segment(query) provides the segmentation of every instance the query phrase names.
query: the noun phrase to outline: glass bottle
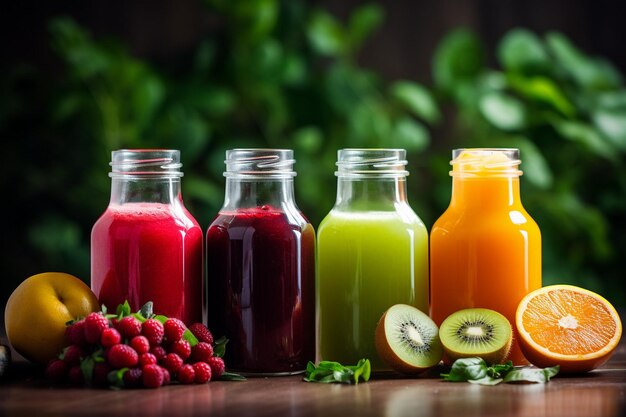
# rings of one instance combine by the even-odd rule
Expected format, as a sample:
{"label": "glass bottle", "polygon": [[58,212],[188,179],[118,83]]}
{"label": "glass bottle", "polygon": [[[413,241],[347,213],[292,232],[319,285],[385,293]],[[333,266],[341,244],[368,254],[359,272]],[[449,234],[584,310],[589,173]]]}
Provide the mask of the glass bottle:
{"label": "glass bottle", "polygon": [[[430,253],[431,316],[438,326],[450,314],[460,309],[478,307],[496,310],[508,318],[515,331],[515,311],[522,298],[529,292],[541,287],[541,237],[539,227],[522,206],[520,191],[519,149],[492,149],[478,148],[474,149],[457,149],[453,151],[451,175],[453,179],[451,201],[449,207],[435,223],[432,229]],[[516,365],[522,365],[527,363],[517,345],[515,336],[509,358]]]}
{"label": "glass bottle", "polygon": [[91,287],[101,303],[114,312],[118,304],[128,300],[134,312],[147,302],[152,300],[155,312],[179,319],[189,325],[202,320],[202,272],[203,266],[202,231],[198,223],[185,208],[181,193],[181,169],[179,150],[143,149],[113,151],[110,176],[112,180],[110,202],[106,210],[93,226],[91,237]]}
{"label": "glass bottle", "polygon": [[315,231],[296,205],[294,195],[293,151],[285,149],[234,149],[226,152],[226,185],[224,206],[207,230],[207,320],[212,331],[230,339],[225,357],[229,368],[243,373],[272,375],[298,373],[303,371],[309,361],[314,359]]}
{"label": "glass bottle", "polygon": [[428,237],[426,227],[408,204],[406,189],[406,151],[401,149],[344,149],[338,151],[337,173],[338,183],[336,204],[319,226],[318,237],[317,328],[317,360],[332,360],[354,365],[360,358],[370,358],[373,370],[388,370],[377,354],[374,342],[376,324],[384,312],[394,304],[402,303],[414,306],[428,313]]}

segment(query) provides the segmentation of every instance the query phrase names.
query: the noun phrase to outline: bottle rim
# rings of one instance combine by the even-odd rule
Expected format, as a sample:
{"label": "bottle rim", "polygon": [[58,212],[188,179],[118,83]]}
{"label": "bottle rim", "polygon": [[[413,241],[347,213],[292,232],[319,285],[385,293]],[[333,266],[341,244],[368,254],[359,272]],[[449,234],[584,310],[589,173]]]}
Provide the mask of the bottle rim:
{"label": "bottle rim", "polygon": [[519,148],[459,148],[452,151],[452,159],[450,162],[453,168],[449,173],[450,176],[457,178],[508,178],[521,176],[524,173],[518,168],[521,163]]}
{"label": "bottle rim", "polygon": [[287,179],[295,177],[298,174],[292,169],[296,161],[293,156],[294,151],[290,149],[268,148],[236,148],[226,151],[226,158],[224,162],[226,166],[226,170],[223,174],[225,178],[252,179]]}
{"label": "bottle rim", "polygon": [[394,178],[405,177],[409,175],[409,171],[405,169],[408,162],[406,159],[406,150],[393,148],[345,148],[338,150],[336,166],[339,167],[335,173],[336,177],[356,179],[371,178]]}
{"label": "bottle rim", "polygon": [[109,175],[112,178],[137,179],[148,179],[179,178],[184,175],[181,169],[183,165],[180,161],[180,151],[171,149],[121,149],[112,151],[110,164],[111,168]]}

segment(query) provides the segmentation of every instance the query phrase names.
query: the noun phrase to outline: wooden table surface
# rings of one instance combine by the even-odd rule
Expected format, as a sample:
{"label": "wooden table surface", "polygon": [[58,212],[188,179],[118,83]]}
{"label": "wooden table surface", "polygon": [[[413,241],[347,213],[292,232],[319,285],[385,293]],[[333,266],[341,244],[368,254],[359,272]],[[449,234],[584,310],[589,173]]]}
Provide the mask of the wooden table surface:
{"label": "wooden table surface", "polygon": [[0,381],[0,416],[15,416],[130,416],[144,415],[185,416],[325,416],[346,415],[400,417],[418,416],[457,417],[484,416],[524,416],[605,417],[626,415],[626,344],[623,339],[618,349],[607,365],[584,376],[572,377],[557,377],[547,384],[480,386],[464,383],[443,382],[437,377],[439,369],[429,375],[411,379],[388,376],[375,378],[357,386],[303,383],[302,376],[266,378],[253,378],[240,382],[214,382],[204,385],[189,386],[173,385],[154,390],[142,389],[116,391],[105,389],[80,389],[64,387],[52,387],[43,380],[38,370],[22,360],[15,362],[10,374]]}

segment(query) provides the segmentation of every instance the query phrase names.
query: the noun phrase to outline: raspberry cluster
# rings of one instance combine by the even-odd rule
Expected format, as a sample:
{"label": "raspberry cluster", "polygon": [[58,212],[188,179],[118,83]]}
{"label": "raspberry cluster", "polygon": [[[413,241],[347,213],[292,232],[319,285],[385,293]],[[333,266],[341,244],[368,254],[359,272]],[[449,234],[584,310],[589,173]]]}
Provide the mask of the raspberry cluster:
{"label": "raspberry cluster", "polygon": [[88,314],[85,318],[68,325],[66,329],[66,338],[69,344],[60,355],[49,363],[46,369],[46,378],[56,382],[68,382],[78,385],[157,388],[175,381],[184,384],[203,384],[220,377],[224,373],[225,365],[221,355],[214,353],[220,342],[215,344],[210,331],[200,323],[196,323],[187,328],[183,322],[177,319],[160,316],[147,319],[138,314],[117,317],[100,312]]}

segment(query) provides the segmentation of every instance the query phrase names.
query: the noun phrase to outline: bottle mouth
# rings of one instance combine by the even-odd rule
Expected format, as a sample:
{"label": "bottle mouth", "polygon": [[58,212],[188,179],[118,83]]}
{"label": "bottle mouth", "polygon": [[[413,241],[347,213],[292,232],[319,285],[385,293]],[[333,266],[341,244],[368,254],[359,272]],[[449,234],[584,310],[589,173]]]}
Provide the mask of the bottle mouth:
{"label": "bottle mouth", "polygon": [[111,169],[109,176],[113,178],[151,179],[162,178],[179,178],[183,176],[182,167],[180,160],[180,151],[176,150],[160,149],[124,149],[112,151],[112,159],[110,163]]}
{"label": "bottle mouth", "polygon": [[297,175],[293,168],[296,161],[293,156],[293,150],[287,149],[276,149],[251,148],[247,149],[234,149],[226,151],[226,170],[223,175],[227,178],[271,179],[277,179],[292,178]]}
{"label": "bottle mouth", "polygon": [[354,148],[342,149],[338,151],[338,159],[336,164],[338,168],[334,175],[343,178],[389,178],[406,177],[410,173],[405,169],[407,164],[406,155],[406,150],[402,149]]}
{"label": "bottle mouth", "polygon": [[463,178],[505,178],[518,177],[524,173],[518,168],[521,162],[520,157],[520,150],[513,148],[463,148],[453,150],[451,164],[453,169],[449,173],[452,177]]}

